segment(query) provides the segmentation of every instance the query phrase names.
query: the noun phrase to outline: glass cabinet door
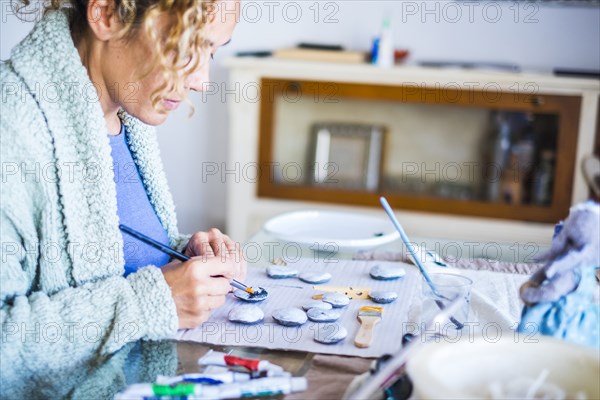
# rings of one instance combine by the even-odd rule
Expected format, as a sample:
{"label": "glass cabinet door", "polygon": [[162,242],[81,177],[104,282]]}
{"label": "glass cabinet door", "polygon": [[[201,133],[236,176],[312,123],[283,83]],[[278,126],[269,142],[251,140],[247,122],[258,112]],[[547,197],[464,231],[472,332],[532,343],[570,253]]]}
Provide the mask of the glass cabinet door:
{"label": "glass cabinet door", "polygon": [[543,222],[552,222],[566,216],[570,202],[574,169],[580,98],[575,96],[557,96],[450,89],[373,85],[328,82],[263,79],[261,100],[259,162],[263,172],[259,180],[258,196],[265,197],[363,205],[378,207],[377,197],[385,194],[396,208]]}

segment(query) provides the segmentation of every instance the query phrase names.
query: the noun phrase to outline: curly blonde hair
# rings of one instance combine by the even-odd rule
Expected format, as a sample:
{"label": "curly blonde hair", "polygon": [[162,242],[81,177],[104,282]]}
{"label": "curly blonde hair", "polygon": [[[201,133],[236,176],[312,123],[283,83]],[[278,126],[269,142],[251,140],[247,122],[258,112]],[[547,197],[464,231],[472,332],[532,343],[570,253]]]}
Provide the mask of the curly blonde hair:
{"label": "curly blonde hair", "polygon": [[[130,39],[143,28],[153,47],[153,63],[148,63],[149,67],[147,73],[152,72],[152,66],[158,64],[163,75],[164,83],[151,94],[152,105],[156,110],[161,100],[161,94],[175,90],[180,91],[183,87],[186,78],[198,67],[201,62],[209,62],[196,56],[209,46],[208,42],[203,36],[204,28],[215,16],[216,0],[113,0],[115,15],[123,25],[121,33],[123,38]],[[45,7],[44,12],[52,10],[68,10],[72,35],[76,40],[86,34],[88,30],[88,20],[87,16],[88,0],[49,0]],[[160,16],[168,13],[170,20],[166,32],[158,29],[158,21]],[[26,7],[30,4],[31,0],[19,0]]]}

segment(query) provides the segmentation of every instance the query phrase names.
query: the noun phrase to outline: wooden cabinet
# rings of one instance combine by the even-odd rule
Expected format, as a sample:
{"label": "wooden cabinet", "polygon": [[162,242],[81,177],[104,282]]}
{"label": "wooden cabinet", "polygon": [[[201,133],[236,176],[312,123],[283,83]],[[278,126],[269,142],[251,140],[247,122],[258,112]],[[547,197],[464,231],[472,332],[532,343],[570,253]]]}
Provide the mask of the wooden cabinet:
{"label": "wooden cabinet", "polygon": [[[273,60],[233,59],[227,62],[231,70],[230,85],[256,88],[259,96],[247,96],[229,105],[231,126],[229,162],[256,166],[256,178],[228,183],[228,230],[233,236],[244,237],[259,227],[265,219],[278,213],[299,208],[341,208],[373,213],[379,212],[378,196],[385,195],[407,224],[406,229],[420,236],[507,241],[515,239],[548,243],[554,223],[565,217],[571,205],[588,197],[578,164],[584,155],[591,153],[598,107],[599,81],[557,77],[549,75],[402,67],[381,69],[368,65],[345,65]],[[315,170],[326,166],[314,164],[314,125],[327,123],[377,125],[385,129],[377,187],[356,188],[341,184],[322,185],[314,181]],[[498,165],[496,145],[501,118],[509,119],[510,143],[502,165]],[[546,179],[547,195],[539,196],[541,178]],[[506,157],[514,156],[514,165]],[[340,152],[349,151],[342,145]]]}
{"label": "wooden cabinet", "polygon": [[[575,164],[576,142],[581,102],[581,97],[501,92],[413,87],[405,85],[394,86],[338,82],[326,84],[317,81],[264,79],[261,82],[262,93],[268,93],[261,102],[258,164],[262,166],[270,165],[274,168],[264,168],[258,183],[258,197],[363,205],[378,205],[378,196],[385,195],[396,207],[414,210],[540,222],[554,222],[566,216],[571,202]],[[275,125],[278,111],[277,106],[287,101],[287,107],[300,108],[302,98],[322,108],[354,100],[367,100],[365,107],[377,107],[380,102],[396,103],[399,112],[405,104],[415,105],[420,104],[436,113],[435,107],[451,107],[451,113],[462,107],[483,110],[484,115],[494,111],[522,113],[532,119],[551,119],[543,131],[531,132],[539,136],[532,150],[533,165],[517,165],[516,169],[527,170],[528,177],[521,177],[519,171],[510,174],[509,181],[532,193],[535,184],[533,176],[540,165],[540,145],[553,152],[550,204],[536,205],[530,193],[526,199],[508,204],[501,199],[491,201],[481,194],[486,183],[497,185],[506,169],[487,161],[479,149],[471,150],[475,157],[465,160],[446,158],[445,162],[434,160],[429,163],[422,162],[418,154],[403,163],[406,168],[401,168],[396,179],[401,182],[417,176],[417,182],[428,175],[441,186],[456,181],[458,176],[471,175],[471,181],[478,175],[489,174],[479,182],[472,182],[465,189],[476,193],[463,199],[393,189],[393,185],[380,183],[377,190],[348,190],[331,185],[326,188],[311,184],[311,169],[326,167],[309,163],[310,153],[303,156],[307,161],[297,166],[292,179],[277,180],[277,175],[282,176],[287,160],[278,160],[274,145],[277,133]],[[484,132],[476,132],[483,143],[495,128],[487,123],[490,118],[484,118]],[[388,131],[388,135],[421,135],[418,127],[411,132]],[[361,116],[361,123],[377,123],[377,115]],[[384,148],[385,159],[394,157],[393,149]],[[392,181],[384,167],[380,179]],[[339,171],[339,166],[331,170],[332,180]],[[468,143],[456,143],[458,148],[471,145]],[[311,146],[304,146],[304,153],[311,152]],[[432,141],[448,140],[433,136]],[[300,172],[306,179],[301,180],[296,177]],[[443,135],[452,135],[452,132],[439,132]],[[298,137],[284,139],[292,141]],[[305,135],[311,133],[305,128]],[[393,115],[394,103],[391,108]]]}

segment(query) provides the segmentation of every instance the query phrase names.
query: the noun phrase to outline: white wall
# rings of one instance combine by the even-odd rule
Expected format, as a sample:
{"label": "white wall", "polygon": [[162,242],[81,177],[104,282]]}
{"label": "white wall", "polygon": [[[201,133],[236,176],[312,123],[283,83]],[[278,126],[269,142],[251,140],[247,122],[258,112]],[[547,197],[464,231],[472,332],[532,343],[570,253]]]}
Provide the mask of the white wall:
{"label": "white wall", "polygon": [[[242,50],[267,50],[292,46],[301,41],[341,44],[350,49],[368,49],[373,36],[377,34],[383,14],[390,14],[393,19],[396,46],[411,50],[410,62],[421,60],[452,60],[509,62],[533,69],[550,69],[554,67],[565,67],[585,69],[600,69],[600,9],[596,7],[564,7],[525,2],[443,1],[378,1],[358,0],[320,1],[312,0],[274,1],[243,1],[240,22],[229,45],[220,50],[215,60],[211,80],[220,85],[226,81],[227,73],[220,65],[220,60]],[[236,94],[220,92],[213,94],[195,94],[191,96],[197,110],[190,120],[187,107],[180,107],[158,131],[166,170],[178,210],[180,230],[187,231],[224,226],[225,184],[218,178],[203,179],[202,169],[226,161],[228,117],[225,101],[235,101]],[[1,3],[0,55],[2,59],[8,58],[12,47],[26,34],[33,24],[20,21],[11,13],[8,0]]]}

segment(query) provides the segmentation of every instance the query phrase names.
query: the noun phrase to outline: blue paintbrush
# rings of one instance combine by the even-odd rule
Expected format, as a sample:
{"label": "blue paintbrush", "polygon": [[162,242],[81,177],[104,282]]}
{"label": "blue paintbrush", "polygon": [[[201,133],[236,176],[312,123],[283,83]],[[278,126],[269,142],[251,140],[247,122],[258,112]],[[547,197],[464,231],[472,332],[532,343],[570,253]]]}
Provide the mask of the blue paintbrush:
{"label": "blue paintbrush", "polygon": [[[189,257],[137,231],[124,225],[120,224],[119,227],[122,231],[155,248],[179,260],[180,261],[186,261],[190,259]],[[230,283],[233,287],[247,292],[254,295],[254,290],[251,288],[234,279]]]}
{"label": "blue paintbrush", "polygon": [[[399,233],[402,240],[404,242],[425,280],[435,296],[448,301],[453,300],[440,294],[437,288],[426,270],[420,261],[404,230],[400,224],[386,199],[382,196],[380,198],[380,202],[396,229]],[[460,330],[464,325],[453,317],[449,320]],[[440,309],[444,310],[444,304],[439,300],[435,300],[435,302]]]}
{"label": "blue paintbrush", "polygon": [[404,230],[400,224],[385,197],[381,197],[380,202],[386,212],[391,220],[396,229],[399,233],[402,240],[405,244],[419,269],[427,283],[435,295],[443,298],[439,293],[428,273],[421,263],[415,251],[413,246],[410,242]]}

